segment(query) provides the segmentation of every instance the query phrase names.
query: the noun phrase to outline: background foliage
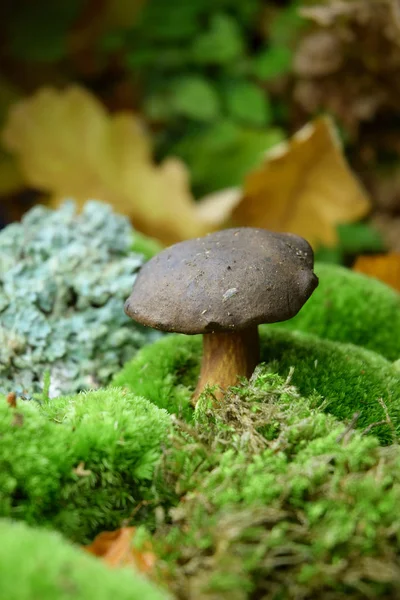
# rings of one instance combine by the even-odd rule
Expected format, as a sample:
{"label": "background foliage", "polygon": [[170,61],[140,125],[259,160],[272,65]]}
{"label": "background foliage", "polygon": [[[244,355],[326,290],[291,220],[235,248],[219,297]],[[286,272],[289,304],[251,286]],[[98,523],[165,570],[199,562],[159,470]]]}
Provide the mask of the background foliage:
{"label": "background foliage", "polygon": [[[48,0],[41,0],[33,5],[26,0],[12,3],[8,0],[0,8],[0,19],[4,42],[0,48],[0,126],[6,123],[9,109],[20,99],[49,85],[61,89],[73,82],[92,92],[111,113],[128,110],[139,114],[151,137],[155,157],[159,162],[172,155],[182,158],[189,169],[193,191],[197,197],[242,183],[246,173],[257,165],[266,150],[322,111],[333,115],[340,129],[352,165],[372,195],[374,203],[373,221],[384,235],[387,246],[398,249],[400,203],[399,150],[396,133],[400,110],[395,78],[400,60],[399,40],[400,21],[395,0],[372,0],[368,4],[351,0],[288,1],[258,0],[194,0],[190,2],[154,0],[127,2],[123,0],[61,0],[56,7]],[[3,143],[0,159],[0,189],[3,221],[13,220],[35,200],[39,193],[25,177],[17,160]],[[355,235],[365,248],[365,228],[360,228]],[[371,249],[375,251],[374,237],[371,233]],[[341,253],[334,260],[344,259]]]}

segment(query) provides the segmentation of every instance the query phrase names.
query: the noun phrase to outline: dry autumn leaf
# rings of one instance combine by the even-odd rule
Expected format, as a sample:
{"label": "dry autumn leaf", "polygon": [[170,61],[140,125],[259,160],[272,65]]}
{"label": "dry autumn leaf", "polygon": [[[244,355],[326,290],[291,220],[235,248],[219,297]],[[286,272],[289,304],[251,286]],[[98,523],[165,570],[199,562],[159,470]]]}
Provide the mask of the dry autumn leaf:
{"label": "dry autumn leaf", "polygon": [[149,139],[139,119],[132,114],[124,113],[109,115],[99,101],[87,91],[76,86],[62,91],[44,88],[30,98],[16,103],[10,111],[7,123],[3,133],[3,140],[8,149],[18,155],[21,168],[29,184],[52,195],[53,203],[57,203],[66,197],[74,197],[80,206],[89,198],[96,198],[112,204],[116,210],[129,215],[138,229],[167,243],[173,243],[187,237],[193,237],[205,232],[196,215],[194,200],[191,195],[185,166],[177,159],[170,159],[158,166],[153,165]]}
{"label": "dry autumn leaf", "polygon": [[212,231],[229,225],[229,221],[233,210],[241,200],[242,196],[242,192],[240,188],[227,188],[220,191],[208,195],[202,198],[201,201],[197,203],[196,208],[197,215],[200,222],[204,222],[209,224]]}
{"label": "dry autumn leaf", "polygon": [[156,557],[152,550],[150,543],[146,542],[143,548],[139,550],[133,546],[132,542],[135,531],[135,527],[126,527],[110,532],[103,532],[96,536],[95,540],[90,545],[82,547],[88,552],[102,559],[108,566],[113,567],[131,566],[143,573],[149,573],[153,568],[156,561]]}
{"label": "dry autumn leaf", "polygon": [[228,226],[256,226],[278,231],[288,231],[302,235],[313,244],[333,245],[336,240],[336,224],[354,220],[366,214],[369,208],[368,198],[350,171],[342,154],[330,120],[322,117],[301,130],[287,143],[268,155],[262,165],[247,176],[243,189],[223,190],[196,203],[191,193],[189,175],[184,164],[177,158],[168,158],[159,166],[153,164],[149,139],[139,119],[130,113],[111,114],[88,92],[75,86],[62,91],[44,88],[31,98],[19,102],[12,107],[3,135],[7,148],[16,155],[27,183],[50,194],[54,204],[68,197],[74,197],[80,206],[89,198],[96,198],[112,204],[117,211],[127,214],[139,230],[168,244],[194,237]]}
{"label": "dry autumn leaf", "polygon": [[242,197],[232,212],[231,221],[233,225],[264,227],[278,232],[287,231],[301,235],[313,245],[323,244],[331,247],[337,242],[336,225],[356,220],[367,214],[370,208],[370,203],[366,193],[351,172],[342,153],[330,118],[322,117],[300,130],[289,142],[278,145],[266,158],[263,165],[248,175],[245,182]]}
{"label": "dry autumn leaf", "polygon": [[6,397],[6,401],[11,408],[16,408],[17,406],[17,397],[15,393],[16,392],[9,392]]}
{"label": "dry autumn leaf", "polygon": [[359,256],[354,264],[353,269],[354,270],[376,278],[382,281],[400,292],[400,253],[390,253],[371,256]]}

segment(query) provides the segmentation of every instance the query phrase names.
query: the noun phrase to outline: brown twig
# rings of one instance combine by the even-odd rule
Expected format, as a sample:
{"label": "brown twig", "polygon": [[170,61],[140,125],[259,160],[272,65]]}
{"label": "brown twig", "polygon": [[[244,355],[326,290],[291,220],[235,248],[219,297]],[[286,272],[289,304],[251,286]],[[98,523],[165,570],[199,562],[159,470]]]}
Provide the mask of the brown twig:
{"label": "brown twig", "polygon": [[386,405],[383,398],[378,398],[378,402],[383,410],[386,418],[378,422],[372,423],[369,425],[362,431],[362,435],[366,435],[375,427],[386,424],[391,429],[393,439],[393,443],[397,443],[398,441],[397,437],[396,430],[391,419]]}
{"label": "brown twig", "polygon": [[347,426],[341,434],[336,438],[336,442],[340,444],[343,440],[346,444],[347,440],[348,434],[353,431],[354,426],[359,418],[360,416],[360,412],[356,412]]}

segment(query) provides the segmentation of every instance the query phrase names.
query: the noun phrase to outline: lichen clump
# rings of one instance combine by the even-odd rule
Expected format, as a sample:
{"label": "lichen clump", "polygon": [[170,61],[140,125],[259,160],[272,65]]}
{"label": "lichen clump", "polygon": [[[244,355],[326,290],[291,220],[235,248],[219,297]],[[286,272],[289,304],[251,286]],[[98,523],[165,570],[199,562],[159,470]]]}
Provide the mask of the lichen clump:
{"label": "lichen clump", "polygon": [[136,273],[143,262],[143,256],[131,251],[135,234],[127,218],[114,214],[109,206],[91,200],[85,206],[81,214],[76,214],[74,203],[68,202],[56,211],[39,205],[25,215],[21,223],[10,224],[0,234],[0,392],[25,391],[29,395],[40,390],[44,372],[51,371],[50,396],[107,384],[113,373],[147,341],[155,335],[134,324],[123,312],[123,302],[129,293]]}

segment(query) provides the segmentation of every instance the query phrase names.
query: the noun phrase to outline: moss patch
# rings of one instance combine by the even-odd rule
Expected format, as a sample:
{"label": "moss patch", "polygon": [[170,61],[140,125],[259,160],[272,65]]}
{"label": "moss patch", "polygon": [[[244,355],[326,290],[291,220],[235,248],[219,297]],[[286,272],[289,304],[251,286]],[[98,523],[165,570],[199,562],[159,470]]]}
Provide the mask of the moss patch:
{"label": "moss patch", "polygon": [[[260,327],[261,357],[263,362],[274,362],[274,369],[285,378],[290,368],[294,367],[293,381],[305,397],[315,392],[328,411],[340,418],[352,418],[355,412],[359,413],[357,424],[361,429],[385,419],[385,409],[380,403],[381,398],[388,409],[396,434],[400,434],[400,370],[380,355],[357,346],[321,339],[306,333]],[[142,349],[115,379],[114,384],[126,386],[135,393],[144,395],[157,405],[174,412],[182,411],[182,406],[187,407],[198,376],[201,351],[201,338],[197,336],[172,335]],[[382,424],[373,429],[382,441],[386,443],[393,441],[393,432],[389,424]],[[184,414],[190,416],[189,407]]]}
{"label": "moss patch", "polygon": [[178,598],[191,600],[225,598],[236,600],[259,598],[270,600],[291,598],[341,600],[348,598],[398,598],[400,593],[400,520],[398,510],[400,499],[400,451],[398,445],[382,448],[375,437],[362,434],[315,408],[315,399],[303,398],[291,384],[264,368],[259,368],[250,383],[230,391],[222,402],[211,408],[210,397],[205,394],[196,409],[195,424],[178,423],[158,473],[157,488],[161,500],[176,501],[164,522],[159,524],[154,536],[158,552],[169,568],[167,578]]}
{"label": "moss patch", "polygon": [[112,598],[116,600],[165,600],[170,597],[131,569],[112,570],[93,557],[64,540],[58,533],[30,528],[25,524],[12,522],[7,520],[0,520],[0,583],[1,597],[8,600],[94,600],[108,600]]}
{"label": "moss patch", "polygon": [[[364,428],[371,424],[385,420],[385,411],[379,400],[384,400],[397,436],[400,432],[400,370],[380,355],[357,346],[322,339],[300,332],[292,332],[280,330],[274,331],[261,327],[261,359],[266,362],[276,361],[277,370],[281,375],[286,376],[290,368],[294,366],[293,382],[306,397],[315,391],[321,396],[321,402],[329,412],[341,419],[350,419],[355,413],[359,413],[357,427]],[[382,425],[374,428],[374,433],[385,443],[393,441],[393,433],[388,425]]]}
{"label": "moss patch", "polygon": [[202,336],[169,335],[148,346],[134,356],[114,378],[113,385],[120,386],[125,386],[139,395],[148,398],[156,405],[187,420],[191,418],[193,410],[190,404],[190,397],[200,370],[200,357],[202,350]]}
{"label": "moss patch", "polygon": [[0,398],[0,516],[24,520],[30,524],[51,526],[62,532],[71,540],[85,542],[90,540],[101,530],[119,528],[123,519],[128,518],[139,502],[148,497],[154,466],[159,457],[170,426],[170,417],[148,401],[118,388],[85,393],[53,400],[40,406],[35,402],[18,402],[16,409],[10,409],[4,398]]}
{"label": "moss patch", "polygon": [[392,361],[400,359],[400,294],[376,279],[352,271],[340,266],[317,263],[315,269],[320,281],[318,287],[296,317],[288,321],[271,326],[312,333],[326,339],[359,345],[381,354]]}

